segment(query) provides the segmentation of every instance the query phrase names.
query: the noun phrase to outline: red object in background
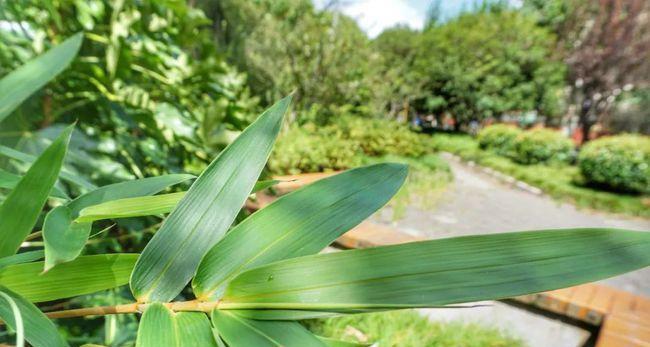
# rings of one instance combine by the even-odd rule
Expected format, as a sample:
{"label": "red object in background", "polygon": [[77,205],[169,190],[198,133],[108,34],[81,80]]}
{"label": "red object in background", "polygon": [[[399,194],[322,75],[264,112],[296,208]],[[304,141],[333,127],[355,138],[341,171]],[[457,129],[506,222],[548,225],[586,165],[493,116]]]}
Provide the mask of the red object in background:
{"label": "red object in background", "polygon": [[579,145],[583,143],[583,137],[584,139],[583,132],[583,131],[581,127],[576,128],[571,135],[571,139],[572,139],[575,145]]}

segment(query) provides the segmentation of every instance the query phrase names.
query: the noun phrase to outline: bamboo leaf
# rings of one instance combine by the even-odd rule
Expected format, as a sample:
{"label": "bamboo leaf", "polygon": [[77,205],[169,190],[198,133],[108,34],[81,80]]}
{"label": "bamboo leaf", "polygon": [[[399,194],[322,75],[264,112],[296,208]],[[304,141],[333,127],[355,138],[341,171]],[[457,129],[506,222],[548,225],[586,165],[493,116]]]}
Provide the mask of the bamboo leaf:
{"label": "bamboo leaf", "polygon": [[79,33],[74,35],[45,53],[29,61],[0,80],[0,122],[10,114],[26,99],[41,88],[66,68],[75,57],[81,45],[83,38],[83,33]]}
{"label": "bamboo leaf", "polygon": [[157,347],[161,346],[170,347],[218,347],[217,342],[212,334],[210,322],[206,314],[199,312],[186,312],[174,313],[163,305],[159,303],[153,303],[145,310],[139,326],[136,343],[136,347]]}
{"label": "bamboo leaf", "polygon": [[69,126],[59,136],[37,159],[0,206],[0,257],[12,255],[16,253],[24,239],[32,230],[52,188],[57,178],[66,153],[67,147],[73,127]]}
{"label": "bamboo leaf", "polygon": [[347,231],[361,222],[389,201],[403,183],[407,173],[407,168],[399,164],[378,164],[349,171],[314,183],[279,199],[262,210],[252,215],[234,228],[217,244],[203,258],[192,284],[198,299],[205,300],[216,300],[220,298],[227,282],[243,271],[253,267],[288,258],[317,253]]}
{"label": "bamboo leaf", "polygon": [[[64,167],[62,167],[59,174],[60,178],[68,182],[87,189],[92,190],[98,188],[93,184],[73,173],[69,171]],[[0,144],[0,155],[25,163],[32,164],[36,159],[36,157],[16,150],[5,146]]]}
{"label": "bamboo leaf", "polygon": [[5,302],[12,314],[14,323],[13,327],[16,332],[16,347],[24,347],[24,325],[22,315],[18,306],[15,300],[8,294],[1,290],[0,291],[0,296]]}
{"label": "bamboo leaf", "polygon": [[159,215],[171,212],[178,203],[185,195],[186,191],[173,193],[115,200],[88,207],[81,210],[76,222],[90,222],[105,219],[115,219],[155,215]]}
{"label": "bamboo leaf", "polygon": [[33,302],[40,302],[49,301],[91,293],[117,287],[128,283],[128,278],[138,256],[137,254],[105,254],[103,255],[82,256],[71,262],[59,265],[46,273],[42,274],[43,262],[36,262],[6,266],[0,270],[0,284],[6,287]]}
{"label": "bamboo leaf", "polygon": [[[55,326],[38,308],[18,294],[4,287],[0,286],[0,291],[6,296],[10,297],[19,311],[24,328],[25,339],[34,347],[64,347],[69,345],[59,335]],[[14,329],[17,329],[17,320],[15,319],[14,310],[9,304],[0,304],[0,318],[8,325]]]}
{"label": "bamboo leaf", "polygon": [[175,323],[180,347],[194,347],[198,346],[205,347],[217,347],[218,345],[212,333],[210,321],[205,313],[199,312],[180,312],[175,315]]}
{"label": "bamboo leaf", "polygon": [[92,223],[77,223],[73,222],[72,211],[68,206],[62,205],[55,208],[46,215],[43,226],[43,237],[45,249],[45,259],[43,271],[47,272],[56,265],[73,260],[79,256],[89,236],[92,227]]}
{"label": "bamboo leaf", "polygon": [[325,347],[326,345],[312,334],[305,328],[297,322],[281,321],[260,321],[243,318],[227,310],[213,310],[212,315],[212,321],[218,332],[225,342],[231,347],[244,347],[248,346],[265,347],[279,347],[283,346],[290,347]]}
{"label": "bamboo leaf", "polygon": [[[176,193],[164,194],[115,200],[87,207],[80,211],[79,216],[76,220],[78,222],[90,222],[103,219],[113,219],[164,214],[171,212],[181,199],[185,196],[186,192],[178,192]],[[276,180],[265,180],[256,183],[252,193],[260,191],[280,182]]]}
{"label": "bamboo leaf", "polygon": [[[16,185],[20,180],[21,176],[10,173],[1,169],[0,170],[0,188],[14,189]],[[50,197],[54,197],[63,199],[68,200],[69,198],[66,193],[61,190],[54,185],[50,193]]]}
{"label": "bamboo leaf", "polygon": [[217,242],[223,237],[247,198],[267,160],[280,128],[283,117],[289,105],[289,96],[267,110],[215,159],[194,183],[145,248],[134,269],[131,279],[131,289],[138,301],[168,301],[178,295],[194,274],[203,255]]}
{"label": "bamboo leaf", "polygon": [[150,347],[169,346],[171,347],[178,346],[178,340],[175,332],[173,312],[160,303],[152,303],[145,311],[141,319],[138,330],[136,341],[136,347]]}
{"label": "bamboo leaf", "polygon": [[[232,313],[243,318],[258,320],[271,320],[278,321],[287,320],[292,321],[308,319],[323,318],[327,318],[342,315],[343,313],[336,312],[320,311],[298,310],[228,310]],[[348,312],[352,314],[357,312]]]}
{"label": "bamboo leaf", "polygon": [[44,250],[37,250],[35,251],[29,251],[2,258],[0,258],[0,269],[6,266],[19,264],[31,262],[44,258]]}
{"label": "bamboo leaf", "polygon": [[499,299],[561,288],[602,279],[650,265],[650,233],[611,229],[564,229],[461,237],[295,258],[252,269],[238,276],[230,285],[220,306],[225,309],[241,309],[264,308],[318,310],[424,307],[493,299]]}
{"label": "bamboo leaf", "polygon": [[80,211],[90,206],[118,199],[154,194],[168,187],[190,179],[195,176],[183,174],[173,174],[122,182],[101,187],[85,194],[61,206],[57,207],[48,213],[45,219],[43,227],[43,236],[45,247],[45,258],[44,271],[48,271],[56,265],[73,260],[80,254],[89,236],[92,226],[92,222],[74,222]]}

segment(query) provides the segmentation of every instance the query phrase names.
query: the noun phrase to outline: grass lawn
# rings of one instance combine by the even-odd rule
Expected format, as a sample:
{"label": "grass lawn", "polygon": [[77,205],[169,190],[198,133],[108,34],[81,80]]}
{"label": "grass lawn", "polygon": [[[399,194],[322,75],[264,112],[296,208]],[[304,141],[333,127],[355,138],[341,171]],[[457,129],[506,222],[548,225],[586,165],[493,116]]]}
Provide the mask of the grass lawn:
{"label": "grass lawn", "polygon": [[579,207],[629,215],[650,218],[650,196],[622,194],[600,190],[581,184],[582,179],[578,167],[569,165],[522,165],[489,151],[480,149],[476,140],[466,135],[457,135],[437,134],[432,136],[431,143],[436,150],[451,152],[466,160],[471,160],[483,166],[497,170],[541,189],[550,196],[558,200],[571,202]]}
{"label": "grass lawn", "polygon": [[319,335],[351,342],[366,343],[377,343],[377,347],[520,347],[524,346],[523,342],[498,330],[485,327],[474,324],[465,324],[458,322],[443,323],[433,322],[411,310],[362,314],[331,318],[305,321],[304,323],[310,330]]}

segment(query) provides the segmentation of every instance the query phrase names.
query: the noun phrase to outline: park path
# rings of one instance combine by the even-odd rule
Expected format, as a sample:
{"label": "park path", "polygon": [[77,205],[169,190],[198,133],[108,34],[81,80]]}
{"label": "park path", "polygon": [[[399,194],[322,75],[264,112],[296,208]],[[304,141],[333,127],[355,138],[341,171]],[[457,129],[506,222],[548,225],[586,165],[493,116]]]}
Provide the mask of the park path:
{"label": "park path", "polygon": [[[454,175],[454,180],[442,195],[435,208],[428,210],[423,210],[416,207],[408,207],[403,218],[397,221],[392,221],[392,212],[387,208],[374,217],[375,221],[391,225],[407,233],[432,239],[466,235],[553,228],[588,227],[610,227],[650,231],[650,220],[628,218],[578,209],[572,205],[555,201],[548,197],[521,190],[505,184],[495,178],[484,173],[477,168],[447,157]],[[635,293],[650,296],[650,268],[638,271],[603,281],[615,287]]]}

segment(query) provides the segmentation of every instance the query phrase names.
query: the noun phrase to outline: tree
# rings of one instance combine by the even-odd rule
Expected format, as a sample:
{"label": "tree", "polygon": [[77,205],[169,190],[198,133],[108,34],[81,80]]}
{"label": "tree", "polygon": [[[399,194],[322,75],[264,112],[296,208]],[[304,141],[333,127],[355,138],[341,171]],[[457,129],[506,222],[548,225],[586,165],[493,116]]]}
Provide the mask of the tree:
{"label": "tree", "polygon": [[382,82],[378,91],[377,98],[381,100],[384,109],[388,109],[387,118],[398,118],[403,121],[407,121],[412,113],[411,102],[424,96],[423,86],[425,78],[415,67],[417,53],[421,38],[421,33],[404,26],[398,26],[384,31],[372,42],[372,47],[379,55],[381,59],[376,71]]}
{"label": "tree", "polygon": [[323,123],[333,115],[350,109],[358,113],[369,114],[368,104],[373,100],[371,65],[378,58],[369,50],[369,40],[352,19],[335,11],[315,9],[311,1],[303,0],[262,1],[251,3],[229,0],[216,4],[206,3],[208,13],[214,18],[221,18],[221,25],[214,28],[225,49],[230,55],[229,59],[248,73],[250,88],[268,104],[282,96],[295,91],[295,108],[300,121],[312,120]]}
{"label": "tree", "polygon": [[537,110],[541,115],[554,116],[559,113],[561,89],[563,85],[564,71],[562,64],[553,58],[554,37],[548,30],[537,27],[533,17],[497,6],[476,12],[463,14],[456,19],[425,31],[418,54],[416,67],[426,78],[425,88],[430,95],[422,103],[424,110],[438,115],[447,112],[453,116],[458,127],[472,120],[480,120],[490,117],[500,117],[504,112]]}
{"label": "tree", "polygon": [[650,2],[643,0],[591,0],[585,1],[574,0],[564,2],[552,1],[547,3],[530,0],[527,5],[538,13],[540,24],[549,26],[555,30],[559,38],[559,50],[569,67],[568,79],[572,88],[572,96],[577,107],[578,121],[584,140],[588,140],[592,126],[609,114],[618,96],[624,91],[636,88],[646,88],[650,83],[650,7]]}

